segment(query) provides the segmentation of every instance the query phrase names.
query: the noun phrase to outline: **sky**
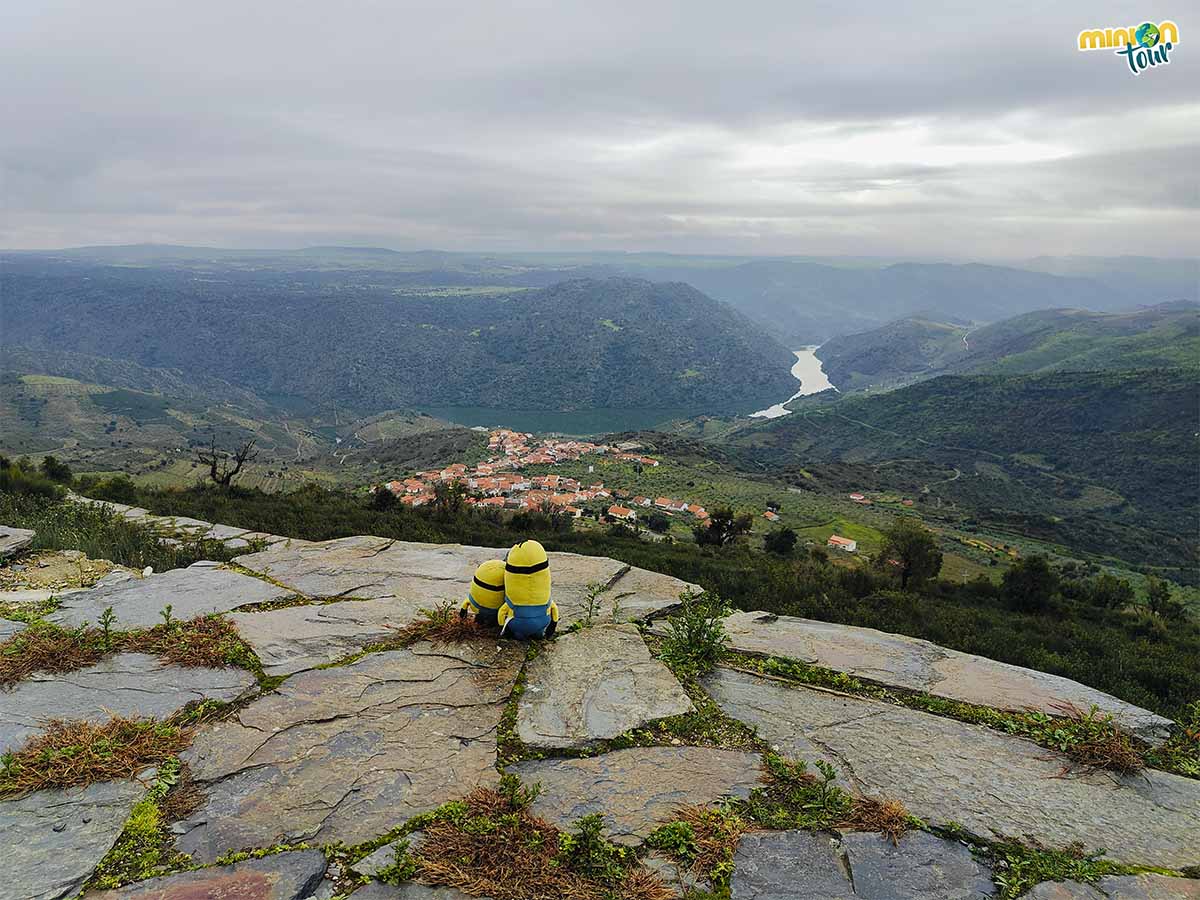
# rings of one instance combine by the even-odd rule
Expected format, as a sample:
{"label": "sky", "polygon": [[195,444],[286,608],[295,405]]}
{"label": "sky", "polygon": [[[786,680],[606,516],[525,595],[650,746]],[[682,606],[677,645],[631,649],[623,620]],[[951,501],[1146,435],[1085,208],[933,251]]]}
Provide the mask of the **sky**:
{"label": "sky", "polygon": [[[1193,3],[1028,2],[678,2],[459,2],[255,0],[191,2],[8,0],[0,5],[0,247],[14,249],[145,242],[264,248],[335,244],[462,250],[649,250],[688,253],[851,255],[994,260],[1044,254],[1196,256],[1200,119],[1200,9]],[[1181,33],[1170,62],[1135,77],[1112,51],[1077,51],[1079,30],[1175,20]]]}

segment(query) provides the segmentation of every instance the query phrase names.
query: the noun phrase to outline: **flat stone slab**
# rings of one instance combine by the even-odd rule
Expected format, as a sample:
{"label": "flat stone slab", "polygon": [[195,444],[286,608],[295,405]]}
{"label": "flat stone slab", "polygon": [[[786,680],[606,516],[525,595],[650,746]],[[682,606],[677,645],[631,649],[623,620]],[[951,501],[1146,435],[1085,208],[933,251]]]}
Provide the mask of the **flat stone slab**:
{"label": "flat stone slab", "polygon": [[[278,544],[260,552],[237,557],[234,562],[308,597],[394,598],[416,601],[427,607],[463,600],[476,567],[487,559],[503,557],[507,548],[485,548],[452,544],[442,545],[396,541],[370,536],[356,536],[326,542]],[[585,618],[589,585],[599,585],[602,589],[592,621],[612,621],[615,604],[619,604],[622,621],[645,616],[677,604],[679,592],[689,587],[688,583],[632,567],[611,559],[568,553],[549,553],[554,598],[564,625]]]}
{"label": "flat stone slab", "polygon": [[679,806],[715,803],[725,797],[746,798],[762,776],[759,754],[700,747],[646,747],[616,751],[591,758],[526,761],[507,768],[529,786],[538,782],[544,788],[532,807],[533,812],[562,829],[567,829],[580,817],[594,813],[603,813],[607,831],[616,843],[639,845],[657,826],[673,819]]}
{"label": "flat stone slab", "polygon": [[300,673],[226,720],[201,731],[184,757],[208,799],[191,817],[176,825],[179,849],[200,862],[210,862],[229,850],[299,841],[359,843],[383,833],[412,816],[469,793],[475,786],[496,784],[496,731],[524,655],[521,647],[472,644],[434,646],[424,643],[405,649],[371,654],[349,665]]}
{"label": "flat stone slab", "polygon": [[275,610],[246,613],[232,613],[228,617],[244,640],[252,647],[268,675],[287,675],[338,660],[371,644],[396,635],[396,629],[417,620],[421,609],[430,605],[417,599],[389,598],[360,601],[353,600],[291,607]]}
{"label": "flat stone slab", "polygon": [[312,895],[323,879],[328,864],[321,850],[280,853],[258,859],[251,859],[229,865],[179,873],[138,882],[116,890],[87,893],[88,900],[128,900],[135,897],[144,900],[258,900],[304,900]]}
{"label": "flat stone slab", "polygon": [[3,525],[0,525],[0,560],[6,559],[28,548],[36,537],[35,531]]}
{"label": "flat stone slab", "polygon": [[8,640],[27,627],[24,623],[4,619],[0,619],[0,643]]}
{"label": "flat stone slab", "polygon": [[1086,712],[1094,705],[1151,744],[1166,741],[1170,720],[1072,680],[944,648],[927,641],[865,628],[758,612],[737,612],[725,621],[732,649],[750,653],[788,657],[899,688],[926,692],[945,698],[1008,710],[1036,709],[1051,714],[1062,714],[1064,705],[1072,705]]}
{"label": "flat stone slab", "polygon": [[854,900],[855,896],[846,865],[835,838],[824,832],[784,831],[750,833],[742,837],[735,853],[734,872],[730,882],[732,900]]}
{"label": "flat stone slab", "polygon": [[731,891],[733,900],[894,900],[976,900],[997,895],[990,870],[974,858],[968,848],[956,842],[944,840],[924,832],[908,832],[894,844],[890,838],[874,833],[849,833],[839,839],[825,832],[786,831],[750,833],[742,838],[735,854]]}
{"label": "flat stone slab", "polygon": [[755,727],[760,735],[787,756],[810,758],[817,753],[835,765],[861,795],[901,800],[913,814],[935,824],[959,823],[971,832],[988,839],[1019,837],[1062,848],[1077,841],[1089,850],[1106,849],[1111,858],[1124,863],[1180,867],[1200,863],[1200,781],[1151,770],[1124,778],[1111,773],[1066,773],[1069,760],[1031,742],[984,728],[892,705],[793,686],[737,672],[719,670],[703,682],[725,713]]}
{"label": "flat stone slab", "polygon": [[197,563],[190,567],[66,596],[60,609],[47,617],[52,622],[69,627],[95,625],[106,608],[112,606],[118,629],[147,628],[162,623],[161,611],[170,603],[175,620],[186,620],[199,616],[230,611],[246,605],[280,600],[292,596],[292,592],[257,578],[218,568],[211,564]]}
{"label": "flat stone slab", "polygon": [[493,900],[489,897],[479,897],[473,898],[456,888],[441,886],[433,887],[413,882],[406,882],[396,887],[378,882],[372,883],[352,893],[353,900]]}
{"label": "flat stone slab", "polygon": [[546,644],[527,668],[526,689],[519,702],[517,719],[518,735],[525,744],[538,748],[560,748],[581,747],[613,737],[651,721],[693,711],[693,704],[667,666],[652,657],[635,625],[598,625],[561,636]]}
{"label": "flat stone slab", "polygon": [[39,791],[19,799],[0,801],[0,846],[3,850],[3,876],[0,880],[0,900],[51,900],[75,894],[116,840],[132,807],[145,792],[144,786],[135,781],[97,783],[81,789]]}
{"label": "flat stone slab", "polygon": [[1105,876],[1095,885],[1072,882],[1044,882],[1036,886],[1023,896],[1032,900],[1198,900],[1200,896],[1200,880],[1149,874],[1128,876]]}
{"label": "flat stone slab", "polygon": [[659,616],[679,605],[681,594],[688,590],[700,591],[698,586],[673,577],[630,566],[627,571],[620,575],[604,595],[603,621],[612,620],[623,622],[647,619]]}
{"label": "flat stone slab", "polygon": [[121,652],[90,667],[67,673],[34,675],[17,683],[9,690],[0,690],[0,753],[16,749],[42,730],[45,721],[51,719],[80,720],[103,722],[114,716],[166,717],[181,709],[189,702],[210,699],[233,701],[254,687],[257,681],[251,673],[241,669],[185,668],[173,665],[163,666],[156,656]]}
{"label": "flat stone slab", "polygon": [[841,837],[841,848],[851,874],[854,896],[871,900],[977,900],[997,894],[990,869],[974,857],[967,847],[958,842],[939,838],[926,832],[912,831],[902,835],[895,844],[889,837],[874,833],[847,833]]}

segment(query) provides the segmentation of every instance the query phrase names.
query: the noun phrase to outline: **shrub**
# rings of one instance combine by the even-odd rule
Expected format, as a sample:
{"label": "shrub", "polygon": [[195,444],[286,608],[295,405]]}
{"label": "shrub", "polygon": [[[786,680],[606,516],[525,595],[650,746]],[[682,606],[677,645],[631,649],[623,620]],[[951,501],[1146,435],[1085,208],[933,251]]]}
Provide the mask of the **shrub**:
{"label": "shrub", "polygon": [[793,551],[797,542],[797,533],[790,528],[785,527],[773,530],[767,534],[764,540],[764,548],[769,552],[782,556],[789,556]]}
{"label": "shrub", "polygon": [[668,620],[667,633],[662,642],[661,657],[673,670],[686,677],[694,677],[710,671],[723,657],[728,639],[723,620],[731,612],[730,608],[720,597],[707,592],[697,593],[689,591],[680,595],[681,606]]}

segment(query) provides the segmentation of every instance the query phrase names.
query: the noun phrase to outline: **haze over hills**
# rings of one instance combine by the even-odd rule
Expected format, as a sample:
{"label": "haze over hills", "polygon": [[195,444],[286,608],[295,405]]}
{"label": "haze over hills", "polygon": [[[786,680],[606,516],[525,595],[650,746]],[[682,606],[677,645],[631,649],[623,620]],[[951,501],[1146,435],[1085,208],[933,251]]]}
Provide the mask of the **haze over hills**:
{"label": "haze over hills", "polygon": [[903,318],[867,332],[833,338],[816,351],[830,379],[840,390],[883,389],[946,373],[984,372],[1018,374],[1055,370],[1087,371],[1200,365],[1200,306],[1191,302],[1177,302],[1117,313],[1097,313],[1081,309],[1047,309],[978,327],[920,317]]}
{"label": "haze over hills", "polygon": [[201,273],[182,268],[104,266],[56,259],[9,257],[0,278],[5,298],[3,344],[33,350],[62,350],[229,381],[269,399],[300,398],[315,404],[340,404],[357,416],[394,408],[450,406],[555,410],[651,408],[747,412],[787,395],[789,351],[731,309],[687,286],[630,279],[576,279],[539,290],[439,290],[389,279],[384,272],[220,270]]}
{"label": "haze over hills", "polygon": [[1041,257],[1005,265],[958,264],[863,257],[766,257],[600,252],[558,253],[482,253],[435,251],[399,251],[377,247],[313,247],[291,250],[243,250],[146,244],[86,247],[11,255],[14,260],[65,260],[127,266],[180,268],[211,273],[234,271],[268,277],[270,273],[305,272],[307,277],[335,282],[382,272],[392,287],[541,288],[570,278],[628,276],[660,281],[681,281],[735,307],[791,348],[819,343],[835,336],[864,331],[919,312],[941,320],[988,322],[1039,309],[1073,307],[1105,312],[1178,300],[1196,300],[1200,274],[1197,260],[1132,257]]}

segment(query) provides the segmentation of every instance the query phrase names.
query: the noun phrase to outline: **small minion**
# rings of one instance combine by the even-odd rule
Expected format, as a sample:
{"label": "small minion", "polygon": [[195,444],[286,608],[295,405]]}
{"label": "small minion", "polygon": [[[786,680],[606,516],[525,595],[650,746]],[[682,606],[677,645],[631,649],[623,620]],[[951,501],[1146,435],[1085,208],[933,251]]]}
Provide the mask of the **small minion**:
{"label": "small minion", "polygon": [[493,626],[497,624],[498,611],[503,606],[505,589],[505,562],[501,559],[492,559],[484,562],[477,567],[466,598],[461,605],[459,612],[460,617],[466,617],[473,609],[476,622],[484,625]]}
{"label": "small minion", "polygon": [[528,539],[511,548],[504,561],[504,599],[498,617],[502,635],[519,639],[539,638],[551,635],[556,629],[559,617],[558,608],[551,598],[551,579],[546,551],[538,541]]}

